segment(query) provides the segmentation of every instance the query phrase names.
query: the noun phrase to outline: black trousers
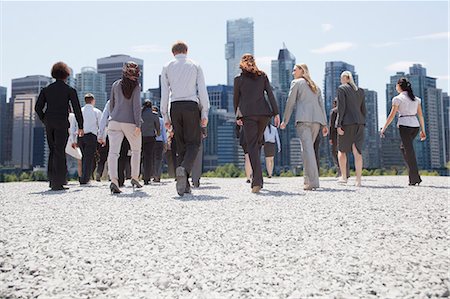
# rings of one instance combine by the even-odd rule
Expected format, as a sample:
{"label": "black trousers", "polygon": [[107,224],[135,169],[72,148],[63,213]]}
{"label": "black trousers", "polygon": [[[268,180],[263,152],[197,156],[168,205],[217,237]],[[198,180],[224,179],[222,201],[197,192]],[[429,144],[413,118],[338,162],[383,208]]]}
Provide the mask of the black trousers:
{"label": "black trousers", "polygon": [[46,129],[47,141],[49,149],[49,154],[47,175],[50,183],[50,188],[57,187],[61,187],[66,182],[67,172],[67,166],[65,149],[69,135],[67,126],[62,126],[60,122],[52,122],[46,121]]}
{"label": "black trousers", "polygon": [[109,140],[107,136],[106,139],[106,143],[104,146],[100,144],[97,145],[98,159],[97,165],[97,169],[96,174],[97,172],[97,178],[101,178],[102,175],[104,170],[105,164],[107,161],[109,149]]}
{"label": "black trousers", "polygon": [[409,175],[409,183],[413,184],[421,182],[421,178],[418,171],[417,161],[413,144],[413,142],[419,132],[419,128],[415,127],[399,126],[399,130],[401,139],[401,143],[400,147],[402,154],[408,169]]}
{"label": "black trousers", "polygon": [[248,116],[243,118],[243,129],[250,161],[252,168],[252,172],[253,174],[251,186],[259,186],[263,187],[263,180],[261,162],[260,158],[261,154],[261,147],[263,143],[263,139],[264,131],[266,127],[270,120],[270,116]]}
{"label": "black trousers", "polygon": [[156,141],[154,150],[153,155],[153,163],[154,167],[153,170],[153,174],[152,174],[154,177],[159,179],[161,176],[162,162],[163,158],[164,142],[162,141]]}
{"label": "black trousers", "polygon": [[174,136],[176,141],[177,159],[177,165],[184,167],[188,177],[191,170],[199,149],[201,140],[200,123],[200,113],[198,103],[191,101],[179,101],[177,102],[172,102],[170,114],[174,132]]}
{"label": "black trousers", "polygon": [[78,144],[82,153],[82,174],[80,180],[79,180],[81,184],[88,183],[91,178],[93,172],[94,166],[95,153],[97,146],[97,136],[91,133],[87,133],[82,137],[78,137]]}
{"label": "black trousers", "polygon": [[119,156],[118,161],[118,179],[119,187],[123,186],[126,178],[128,178],[128,168],[130,168],[131,162],[131,156],[127,155],[130,149],[130,145],[126,137],[124,137],[122,142]]}
{"label": "black trousers", "polygon": [[143,180],[149,182],[152,176],[153,176],[154,170],[154,155],[156,140],[154,136],[143,136],[142,139],[142,160],[143,170],[142,172],[143,176]]}

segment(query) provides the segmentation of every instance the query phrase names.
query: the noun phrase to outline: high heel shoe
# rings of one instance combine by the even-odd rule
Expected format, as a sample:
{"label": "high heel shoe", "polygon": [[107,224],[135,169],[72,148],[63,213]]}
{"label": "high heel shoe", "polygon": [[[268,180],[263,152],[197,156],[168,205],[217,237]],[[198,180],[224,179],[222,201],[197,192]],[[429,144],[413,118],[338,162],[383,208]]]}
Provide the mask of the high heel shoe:
{"label": "high heel shoe", "polygon": [[131,183],[133,188],[133,193],[135,189],[136,188],[141,188],[143,187],[137,180],[133,179],[131,179]]}
{"label": "high heel shoe", "polygon": [[415,186],[415,185],[419,186],[422,181],[421,179],[420,181],[413,183],[409,183],[409,186]]}
{"label": "high heel shoe", "polygon": [[116,184],[111,182],[110,187],[111,194],[117,194],[122,193],[122,192]]}

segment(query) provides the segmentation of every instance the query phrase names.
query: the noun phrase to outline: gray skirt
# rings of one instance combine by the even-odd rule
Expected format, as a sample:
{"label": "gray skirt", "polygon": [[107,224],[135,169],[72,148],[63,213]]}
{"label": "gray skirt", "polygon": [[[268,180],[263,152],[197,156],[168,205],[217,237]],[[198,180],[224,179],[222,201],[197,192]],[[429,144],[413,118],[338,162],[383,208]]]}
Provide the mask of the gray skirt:
{"label": "gray skirt", "polygon": [[344,131],[344,135],[338,135],[338,150],[347,153],[352,152],[352,146],[354,143],[360,155],[362,152],[364,140],[364,132],[365,126],[360,124],[353,125],[345,125],[341,127]]}
{"label": "gray skirt", "polygon": [[275,153],[275,143],[267,142],[265,142],[264,145],[264,151],[265,157],[274,157]]}

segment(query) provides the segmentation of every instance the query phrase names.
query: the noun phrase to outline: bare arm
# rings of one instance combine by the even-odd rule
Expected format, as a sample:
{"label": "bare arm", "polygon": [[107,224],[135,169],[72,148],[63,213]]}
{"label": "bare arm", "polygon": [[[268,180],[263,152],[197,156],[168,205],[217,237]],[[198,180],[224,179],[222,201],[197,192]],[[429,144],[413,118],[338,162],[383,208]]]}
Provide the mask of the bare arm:
{"label": "bare arm", "polygon": [[392,105],[391,111],[386,121],[386,122],[381,131],[381,136],[384,136],[384,132],[385,132],[387,128],[393,120],[394,119],[399,107],[398,105]]}

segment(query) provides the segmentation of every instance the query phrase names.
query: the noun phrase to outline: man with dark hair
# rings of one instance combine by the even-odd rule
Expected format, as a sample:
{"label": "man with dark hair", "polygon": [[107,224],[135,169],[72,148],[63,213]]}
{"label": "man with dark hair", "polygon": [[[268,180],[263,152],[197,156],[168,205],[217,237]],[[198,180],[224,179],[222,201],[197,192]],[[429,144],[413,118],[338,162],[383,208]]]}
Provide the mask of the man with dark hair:
{"label": "man with dark hair", "polygon": [[[203,72],[199,65],[187,57],[187,45],[182,42],[177,42],[172,48],[172,52],[175,58],[163,67],[161,78],[161,111],[167,130],[172,126],[177,146],[177,163],[176,176],[177,182],[176,187],[178,195],[182,196],[186,193],[190,193],[190,187],[188,179],[190,173],[195,159],[200,146],[200,128],[199,123],[201,123],[201,127],[206,127],[208,122],[208,114],[210,105],[205,83]],[[170,99],[170,118],[169,115],[169,97]]]}
{"label": "man with dark hair", "polygon": [[102,113],[99,109],[95,108],[95,99],[93,94],[89,93],[84,96],[86,105],[81,109],[82,111],[84,122],[84,137],[78,137],[78,145],[82,153],[82,174],[79,179],[80,185],[84,185],[88,184],[92,175],[94,168],[94,163],[95,153],[97,146],[97,136],[99,136],[99,129],[102,116]]}
{"label": "man with dark hair", "polygon": [[145,100],[143,104],[142,113],[142,123],[141,127],[142,135],[142,157],[143,175],[144,185],[148,185],[154,172],[154,152],[156,144],[156,136],[160,135],[160,130],[161,132],[159,117],[153,113],[151,100]]}
{"label": "man with dark hair", "polygon": [[68,67],[64,62],[59,62],[52,66],[51,75],[57,81],[42,89],[35,106],[35,110],[40,119],[44,123],[46,130],[47,142],[49,147],[48,170],[47,174],[50,184],[50,188],[55,191],[69,189],[63,185],[66,183],[67,169],[65,149],[69,135],[69,102],[72,107],[78,124],[78,136],[83,136],[83,118],[76,90],[65,83],[65,81],[71,72]]}

